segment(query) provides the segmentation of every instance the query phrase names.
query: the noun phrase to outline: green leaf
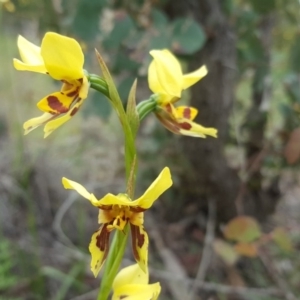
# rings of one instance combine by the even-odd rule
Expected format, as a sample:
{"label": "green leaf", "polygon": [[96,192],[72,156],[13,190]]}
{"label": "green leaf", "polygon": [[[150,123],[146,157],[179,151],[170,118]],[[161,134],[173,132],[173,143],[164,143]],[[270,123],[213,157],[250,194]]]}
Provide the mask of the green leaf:
{"label": "green leaf", "polygon": [[153,49],[158,49],[171,48],[172,41],[170,33],[166,30],[152,35],[151,38],[149,45],[149,51]]}
{"label": "green leaf", "polygon": [[130,126],[128,122],[127,116],[124,110],[122,102],[113,80],[107,67],[103,59],[98,51],[96,49],[96,55],[105,80],[107,84],[109,93],[109,97],[117,113],[121,123],[124,132],[125,140],[125,154],[126,174],[126,178],[129,178],[131,168],[133,160],[136,154],[135,144],[134,143],[134,138]]}
{"label": "green leaf", "polygon": [[94,40],[96,36],[99,32],[99,16],[102,9],[106,3],[106,0],[79,0],[77,7],[76,13],[74,19],[72,23],[72,28],[75,34],[81,39],[86,41],[90,41]]}
{"label": "green leaf", "polygon": [[234,11],[235,6],[234,5],[233,0],[223,0],[221,3],[222,10],[228,15],[231,15]]}
{"label": "green leaf", "polygon": [[252,4],[253,9],[259,13],[264,14],[266,14],[276,9],[276,0],[250,0],[251,6]]}
{"label": "green leaf", "polygon": [[204,31],[200,25],[196,21],[191,18],[177,18],[172,24],[172,48],[175,52],[183,54],[193,54],[199,50],[203,47],[206,40],[206,35]]}
{"label": "green leaf", "polygon": [[83,114],[86,116],[91,115],[95,115],[99,116],[103,119],[106,120],[108,119],[110,115],[112,110],[112,106],[110,102],[108,100],[103,94],[97,92],[91,93],[90,91],[91,97],[89,94],[89,98],[86,102],[83,108]]}
{"label": "green leaf", "polygon": [[139,125],[139,116],[137,112],[136,105],[136,90],[137,80],[135,79],[130,90],[128,98],[126,113],[127,113],[128,121],[131,128],[132,133],[135,138]]}
{"label": "green leaf", "polygon": [[300,103],[300,77],[298,74],[292,73],[293,74],[289,74],[284,81],[284,86],[287,93],[287,94],[292,102],[293,103],[298,102],[296,103]]}
{"label": "green leaf", "polygon": [[213,248],[216,254],[218,254],[223,260],[223,261],[229,265],[234,265],[238,259],[239,257],[238,253],[236,251],[233,246],[226,242],[220,239],[216,239],[213,243]]}
{"label": "green leaf", "polygon": [[113,67],[113,72],[116,73],[124,71],[137,72],[137,71],[140,66],[141,65],[137,62],[131,59],[130,58],[128,54],[126,55],[123,51],[122,53],[121,51],[117,53],[116,56]]}
{"label": "green leaf", "polygon": [[153,24],[152,24],[154,28],[160,31],[164,31],[168,25],[169,21],[167,15],[162,11],[154,8],[151,12],[151,17]]}
{"label": "green leaf", "polygon": [[295,38],[290,50],[290,56],[289,54],[290,60],[290,68],[294,71],[298,73],[300,73],[300,33],[298,33],[295,37]]}
{"label": "green leaf", "polygon": [[261,236],[261,231],[259,225],[255,219],[247,216],[238,216],[230,221],[225,227],[224,230],[224,235],[226,239],[233,240],[239,242],[249,243],[255,240]]}
{"label": "green leaf", "polygon": [[130,90],[135,79],[135,77],[130,75],[131,76],[126,77],[119,83],[118,88],[119,94],[122,101],[123,105],[125,104],[129,94]]}
{"label": "green leaf", "polygon": [[129,35],[131,31],[135,30],[135,25],[133,21],[129,16],[125,15],[122,19],[118,20],[115,20],[115,24],[113,29],[109,34],[107,38],[103,40],[103,46],[107,48],[108,49],[117,49],[121,44]]}
{"label": "green leaf", "polygon": [[287,253],[291,253],[294,249],[291,241],[288,234],[285,229],[281,227],[277,227],[272,233],[272,237],[274,242],[280,247],[280,249]]}
{"label": "green leaf", "polygon": [[244,38],[240,40],[239,41],[237,45],[238,52],[239,62],[246,66],[250,64],[255,65],[255,66],[259,64],[264,63],[264,50],[262,45],[258,37],[257,37],[255,32],[253,32],[245,34]]}

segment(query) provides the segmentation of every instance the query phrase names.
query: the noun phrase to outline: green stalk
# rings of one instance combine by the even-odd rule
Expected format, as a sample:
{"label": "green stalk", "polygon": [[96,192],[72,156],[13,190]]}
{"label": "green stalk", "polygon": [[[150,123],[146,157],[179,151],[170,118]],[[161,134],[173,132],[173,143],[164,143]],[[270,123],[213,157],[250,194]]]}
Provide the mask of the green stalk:
{"label": "green stalk", "polygon": [[154,99],[150,98],[151,99],[145,100],[141,102],[137,105],[137,110],[139,117],[140,121],[144,119],[148,114],[154,111],[157,105],[156,101]]}
{"label": "green stalk", "polygon": [[[127,192],[130,191],[129,197],[133,198],[134,193],[135,167],[136,154],[135,141],[125,110],[112,80],[105,65],[101,65],[105,80],[96,75],[89,75],[89,80],[91,84],[91,87],[107,96],[111,102],[118,115],[124,132],[125,140],[125,160],[126,178]],[[107,300],[111,291],[113,281],[119,269],[125,250],[129,233],[129,223],[125,227],[123,232],[115,231],[115,232],[105,264],[105,268],[97,298],[97,300]]]}

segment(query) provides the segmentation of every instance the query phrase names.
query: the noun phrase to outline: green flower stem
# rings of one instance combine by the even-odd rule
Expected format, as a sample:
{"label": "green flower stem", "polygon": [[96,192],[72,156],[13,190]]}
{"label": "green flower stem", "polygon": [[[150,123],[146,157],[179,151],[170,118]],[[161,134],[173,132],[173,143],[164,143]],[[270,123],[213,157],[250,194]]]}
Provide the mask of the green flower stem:
{"label": "green flower stem", "polygon": [[127,240],[129,232],[129,226],[128,223],[124,229],[124,232],[118,231],[115,232],[112,243],[111,244],[109,253],[106,261],[105,270],[102,280],[98,295],[97,300],[107,300],[109,295],[111,291],[112,283],[117,273],[124,255],[125,249],[127,244]]}
{"label": "green flower stem", "polygon": [[103,94],[108,97],[109,97],[109,92],[107,84],[105,80],[97,75],[91,74],[89,74],[88,77],[88,79],[91,85],[91,89],[92,88]]}
{"label": "green flower stem", "polygon": [[[129,121],[123,105],[120,99],[111,77],[105,65],[102,69],[105,79],[93,74],[89,74],[88,78],[92,88],[105,95],[111,102],[120,120],[124,132],[125,140],[125,161],[127,192],[130,193],[129,197],[133,198],[134,194],[135,178],[136,151],[135,144],[135,139],[131,129]],[[129,224],[127,224],[122,232],[117,230],[115,232],[106,261],[104,273],[102,278],[97,300],[107,300],[111,291],[113,281],[119,269],[125,250],[129,233]]]}
{"label": "green flower stem", "polygon": [[139,117],[140,121],[144,119],[148,114],[154,111],[157,105],[156,101],[152,98],[145,100],[141,102],[137,105],[137,110]]}

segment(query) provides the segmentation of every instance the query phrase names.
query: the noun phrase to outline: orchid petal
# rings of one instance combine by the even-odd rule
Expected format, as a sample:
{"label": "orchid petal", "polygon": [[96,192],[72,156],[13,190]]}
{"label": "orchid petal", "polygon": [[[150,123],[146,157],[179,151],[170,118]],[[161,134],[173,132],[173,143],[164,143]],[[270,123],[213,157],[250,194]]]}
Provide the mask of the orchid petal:
{"label": "orchid petal", "polygon": [[76,191],[83,197],[90,201],[92,205],[96,206],[97,207],[99,206],[99,202],[93,194],[88,192],[82,185],[76,182],[63,177],[62,180],[63,185],[65,189],[72,189]]}
{"label": "orchid petal", "polygon": [[208,72],[206,66],[203,66],[193,72],[183,75],[183,82],[182,89],[184,89],[184,90],[188,88],[196,83],[205,76],[206,76]]}
{"label": "orchid petal", "polygon": [[71,96],[62,92],[56,92],[49,95],[48,95],[41,100],[37,103],[37,106],[40,110],[54,114],[60,114],[65,113],[69,111],[70,107],[75,99],[74,100],[74,95],[73,95],[76,90],[73,90],[70,94]]}
{"label": "orchid petal", "polygon": [[157,200],[159,196],[163,193],[172,185],[172,181],[170,171],[168,167],[165,167],[156,179],[145,192],[141,197],[134,201],[136,205],[144,209],[147,209],[151,207],[155,200]]}
{"label": "orchid petal", "polygon": [[161,290],[160,284],[158,283],[153,283],[155,284],[141,285],[137,284],[133,284],[125,285],[115,290],[112,299],[113,300],[154,300],[158,299],[159,294]]}
{"label": "orchid petal", "polygon": [[131,228],[132,242],[132,246],[133,254],[136,260],[140,267],[144,272],[149,272],[147,271],[148,257],[148,251],[149,239],[147,234],[143,227],[144,226],[136,226],[132,224],[130,224]]}
{"label": "orchid petal", "polygon": [[26,135],[30,132],[36,128],[41,125],[43,125],[49,121],[56,117],[57,116],[49,113],[44,113],[44,114],[38,117],[37,117],[30,119],[23,124],[24,132],[25,136]]}
{"label": "orchid petal", "polygon": [[[164,90],[160,92],[164,92],[169,95],[173,97],[180,97],[182,88],[182,72],[181,67],[178,61],[174,55],[170,51],[166,50],[154,50],[150,51],[150,53],[154,59],[153,61],[156,72],[156,77],[149,78],[150,82],[154,80],[151,84],[152,85],[157,86],[157,84],[155,85],[155,79],[159,81],[160,84],[163,89]],[[152,74],[155,72],[151,70]]]}
{"label": "orchid petal", "polygon": [[22,61],[15,59],[13,60],[14,66],[17,70],[27,71],[31,71],[41,73],[46,73],[47,71],[46,67],[45,67],[43,59],[40,52],[40,47],[37,46],[30,42],[20,35],[19,35],[17,43]]}
{"label": "orchid petal", "polygon": [[51,134],[54,130],[61,126],[72,118],[79,109],[82,104],[82,102],[79,102],[71,108],[66,114],[61,117],[55,119],[47,123],[44,128],[44,138],[45,138]]}
{"label": "orchid petal", "polygon": [[132,265],[124,268],[117,274],[115,278],[112,286],[113,290],[117,289],[125,285],[132,284],[148,284],[149,280],[149,278],[148,269],[147,272],[142,271],[138,264],[134,264]]}
{"label": "orchid petal", "polygon": [[103,224],[98,231],[95,232],[92,236],[92,238],[89,246],[89,250],[91,254],[91,270],[96,278],[107,256],[109,248],[109,240],[110,232],[107,228],[108,224]]}
{"label": "orchid petal", "polygon": [[176,118],[184,118],[192,121],[197,116],[198,112],[199,111],[195,108],[186,106],[178,106],[180,107],[176,107],[175,110]]}
{"label": "orchid petal", "polygon": [[52,32],[48,32],[44,37],[41,46],[41,54],[44,60],[45,65],[51,77],[57,80],[78,80],[84,77],[83,71],[84,57],[82,50],[78,42],[74,39],[60,35],[56,33]]}
{"label": "orchid petal", "polygon": [[191,121],[187,119],[182,119],[177,121],[180,127],[179,133],[183,135],[189,136],[196,137],[206,138],[206,135],[208,135],[216,138],[217,136],[217,129],[213,128],[209,128],[201,126],[201,125]]}

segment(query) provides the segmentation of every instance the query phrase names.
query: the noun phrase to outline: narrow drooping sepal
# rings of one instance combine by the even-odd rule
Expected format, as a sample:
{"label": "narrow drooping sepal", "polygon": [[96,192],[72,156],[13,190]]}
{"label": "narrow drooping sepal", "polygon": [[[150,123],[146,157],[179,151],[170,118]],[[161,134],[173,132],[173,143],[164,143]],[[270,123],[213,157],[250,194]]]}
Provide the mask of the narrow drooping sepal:
{"label": "narrow drooping sepal", "polygon": [[91,254],[91,270],[95,277],[97,277],[106,258],[108,253],[109,247],[109,240],[110,232],[107,228],[108,224],[103,224],[98,231],[95,232],[92,236],[92,238],[89,246],[89,250]]}
{"label": "narrow drooping sepal", "polygon": [[132,248],[135,259],[139,265],[141,269],[145,272],[147,272],[148,260],[148,250],[149,240],[148,235],[144,229],[143,225],[138,226],[131,224],[130,223],[131,228],[132,242]]}

